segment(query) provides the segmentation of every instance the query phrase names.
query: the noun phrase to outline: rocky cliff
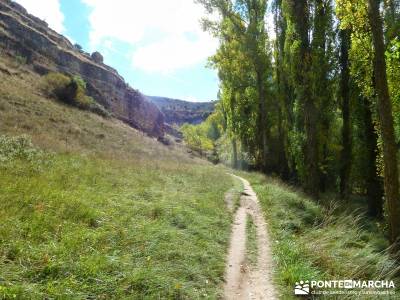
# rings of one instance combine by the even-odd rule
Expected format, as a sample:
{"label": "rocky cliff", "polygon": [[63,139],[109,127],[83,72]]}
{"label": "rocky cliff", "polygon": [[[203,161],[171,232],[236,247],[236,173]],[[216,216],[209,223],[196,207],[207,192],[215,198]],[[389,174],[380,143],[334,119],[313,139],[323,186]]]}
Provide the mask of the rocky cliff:
{"label": "rocky cliff", "polygon": [[9,0],[0,0],[0,45],[1,55],[9,55],[22,57],[26,59],[28,64],[33,66],[34,71],[43,74],[52,71],[56,71],[80,76],[86,81],[89,95],[108,109],[118,118],[143,131],[152,136],[161,137],[164,133],[164,116],[158,108],[139,92],[131,88],[115,70],[102,62],[102,57],[97,53],[90,55],[72,45],[68,39],[49,28],[47,23],[30,14],[20,5]]}
{"label": "rocky cliff", "polygon": [[171,124],[181,125],[185,123],[194,124],[198,124],[206,120],[207,117],[214,111],[216,102],[190,102],[181,100],[162,97],[147,96],[147,98],[157,106],[163,113],[165,117],[165,123],[173,125]]}

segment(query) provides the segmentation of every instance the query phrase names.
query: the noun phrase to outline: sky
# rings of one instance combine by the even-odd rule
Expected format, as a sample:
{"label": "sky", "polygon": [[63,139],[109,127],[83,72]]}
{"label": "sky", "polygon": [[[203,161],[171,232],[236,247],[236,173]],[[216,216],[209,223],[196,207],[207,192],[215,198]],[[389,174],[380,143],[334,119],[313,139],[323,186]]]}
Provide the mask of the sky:
{"label": "sky", "polygon": [[15,0],[31,13],[46,21],[51,28],[64,35],[74,43],[79,43],[86,52],[98,51],[103,54],[105,63],[115,68],[132,87],[147,95],[167,97],[192,101],[207,101],[216,100],[218,89],[218,79],[216,71],[206,67],[207,58],[215,52],[218,46],[218,41],[207,33],[203,32],[200,25],[200,18],[204,16],[203,8],[191,0],[39,0]]}

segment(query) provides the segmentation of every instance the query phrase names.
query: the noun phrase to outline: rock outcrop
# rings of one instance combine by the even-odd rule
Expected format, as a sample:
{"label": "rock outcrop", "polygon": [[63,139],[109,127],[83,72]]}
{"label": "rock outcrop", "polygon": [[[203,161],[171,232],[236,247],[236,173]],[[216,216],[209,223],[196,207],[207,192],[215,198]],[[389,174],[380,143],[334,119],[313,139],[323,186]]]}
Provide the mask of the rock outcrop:
{"label": "rock outcrop", "polygon": [[102,55],[99,52],[95,51],[97,52],[93,52],[91,56],[91,57],[95,62],[99,64],[103,64],[104,59]]}
{"label": "rock outcrop", "polygon": [[116,117],[145,132],[152,136],[161,137],[164,133],[164,116],[158,108],[139,92],[128,85],[116,70],[104,64],[100,53],[94,53],[92,56],[74,47],[69,40],[48,27],[47,23],[30,14],[20,5],[9,0],[0,0],[0,51],[9,55],[24,57],[37,73],[43,74],[53,71],[61,72],[73,75],[79,75],[86,81],[88,92],[93,98],[112,112]]}
{"label": "rock outcrop", "polygon": [[165,117],[165,122],[171,125],[175,124],[179,126],[185,123],[194,124],[199,124],[206,120],[209,115],[214,111],[216,102],[190,102],[181,100],[162,97],[147,96],[148,99],[153,103],[161,110]]}

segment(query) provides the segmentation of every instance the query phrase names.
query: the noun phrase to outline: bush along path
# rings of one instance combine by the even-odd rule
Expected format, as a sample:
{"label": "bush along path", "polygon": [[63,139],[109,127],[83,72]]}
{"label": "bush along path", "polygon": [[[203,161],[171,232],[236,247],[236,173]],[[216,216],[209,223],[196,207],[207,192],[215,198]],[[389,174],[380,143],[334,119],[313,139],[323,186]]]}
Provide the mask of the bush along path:
{"label": "bush along path", "polygon": [[[253,300],[265,299],[272,300],[277,299],[276,292],[272,282],[272,273],[273,265],[270,247],[270,243],[266,224],[256,195],[248,181],[238,176],[232,175],[243,183],[244,188],[240,200],[240,205],[235,214],[226,268],[226,282],[224,288],[224,295],[225,299],[255,299]],[[249,252],[249,239],[246,232],[247,218],[251,218],[256,230],[256,239],[257,255],[255,263],[251,264],[246,254]]]}

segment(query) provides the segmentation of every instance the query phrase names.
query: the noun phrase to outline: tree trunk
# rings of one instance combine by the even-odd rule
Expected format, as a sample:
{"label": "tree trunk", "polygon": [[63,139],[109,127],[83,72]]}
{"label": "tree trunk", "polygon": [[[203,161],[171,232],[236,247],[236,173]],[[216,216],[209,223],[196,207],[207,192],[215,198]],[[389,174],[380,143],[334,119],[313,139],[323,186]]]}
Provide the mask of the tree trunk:
{"label": "tree trunk", "polygon": [[307,0],[290,0],[289,3],[291,7],[291,12],[296,31],[299,37],[300,42],[299,57],[299,68],[297,71],[297,95],[304,109],[304,123],[306,136],[305,153],[304,152],[306,167],[305,190],[315,199],[319,199],[319,166],[318,143],[318,113],[311,90],[311,79],[309,74],[312,62],[312,56],[309,39],[309,13]]}
{"label": "tree trunk", "polygon": [[375,87],[377,94],[377,105],[382,137],[383,145],[384,177],[384,184],[387,207],[388,219],[390,230],[390,238],[395,250],[400,248],[399,242],[400,232],[400,210],[399,187],[397,156],[397,149],[395,140],[391,100],[390,98],[387,80],[384,43],[383,38],[383,25],[379,10],[380,1],[376,0],[369,0],[369,18],[371,27],[374,50]]}
{"label": "tree trunk", "polygon": [[366,151],[366,155],[365,159],[366,163],[365,176],[365,181],[367,193],[368,207],[368,214],[373,217],[380,219],[383,217],[383,183],[377,175],[378,171],[377,164],[377,160],[379,153],[378,144],[378,136],[374,127],[371,109],[371,104],[369,100],[365,98],[360,99],[362,110],[363,123],[364,135],[364,140]]}
{"label": "tree trunk", "polygon": [[262,77],[262,71],[257,71],[256,76],[257,74],[257,86],[259,102],[259,128],[261,136],[261,144],[263,171],[266,172],[268,171],[268,135],[267,130],[268,130],[267,126],[266,105],[266,97],[265,92],[264,81]]}
{"label": "tree trunk", "polygon": [[284,69],[285,55],[286,25],[286,20],[282,12],[282,0],[276,0],[274,12],[274,20],[277,39],[276,40],[276,73],[278,93],[279,105],[278,111],[279,113],[279,141],[281,150],[280,159],[280,174],[283,180],[287,181],[290,179],[292,171],[290,162],[292,158],[288,149],[289,139],[288,134],[291,129],[293,124],[292,117],[292,108],[291,101],[293,101],[293,97],[291,97],[291,90],[288,83],[287,75]]}
{"label": "tree trunk", "polygon": [[233,153],[232,162],[232,166],[235,170],[238,166],[238,162],[237,147],[237,142],[236,138],[233,137],[232,140],[232,149]]}
{"label": "tree trunk", "polygon": [[231,96],[229,105],[230,113],[231,113],[232,125],[231,132],[232,130],[232,137],[231,139],[233,156],[232,159],[232,166],[235,170],[238,166],[238,157],[237,148],[236,129],[236,125],[234,121],[235,119],[236,121],[235,112],[236,100],[234,96]]}
{"label": "tree trunk", "polygon": [[342,144],[343,148],[341,152],[340,184],[340,194],[343,199],[347,199],[349,195],[351,163],[352,162],[351,157],[352,150],[351,139],[351,130],[350,107],[350,92],[349,59],[348,53],[350,46],[350,34],[349,30],[340,30],[341,42],[341,49],[340,64],[341,70],[340,91],[340,95],[342,102],[342,117],[343,121],[342,134]]}
{"label": "tree trunk", "polygon": [[313,198],[318,199],[319,197],[319,189],[320,185],[319,181],[318,156],[318,142],[317,138],[318,134],[317,129],[317,111],[315,105],[311,99],[306,101],[304,116],[305,114],[305,130],[307,138],[306,145],[305,150],[306,148],[305,158],[306,156],[306,168],[307,172],[306,177],[306,190]]}
{"label": "tree trunk", "polygon": [[279,173],[282,179],[286,181],[289,179],[289,169],[287,156],[286,145],[287,138],[286,133],[284,129],[283,120],[282,108],[280,105],[277,110],[278,116],[278,153],[278,167]]}
{"label": "tree trunk", "polygon": [[[329,79],[329,59],[326,53],[329,35],[330,4],[324,0],[315,0],[314,5],[313,36],[311,45],[312,61],[312,92],[312,100],[315,104],[317,115],[315,119],[316,129],[316,135],[318,151],[318,163],[325,166],[329,166],[329,152],[328,150],[329,138],[319,138],[318,130],[327,133],[330,131],[331,119],[329,107],[333,101],[330,91],[331,82]],[[324,173],[317,164],[319,187],[319,192],[325,192],[329,184],[333,181],[328,179],[330,175],[326,169]]]}

